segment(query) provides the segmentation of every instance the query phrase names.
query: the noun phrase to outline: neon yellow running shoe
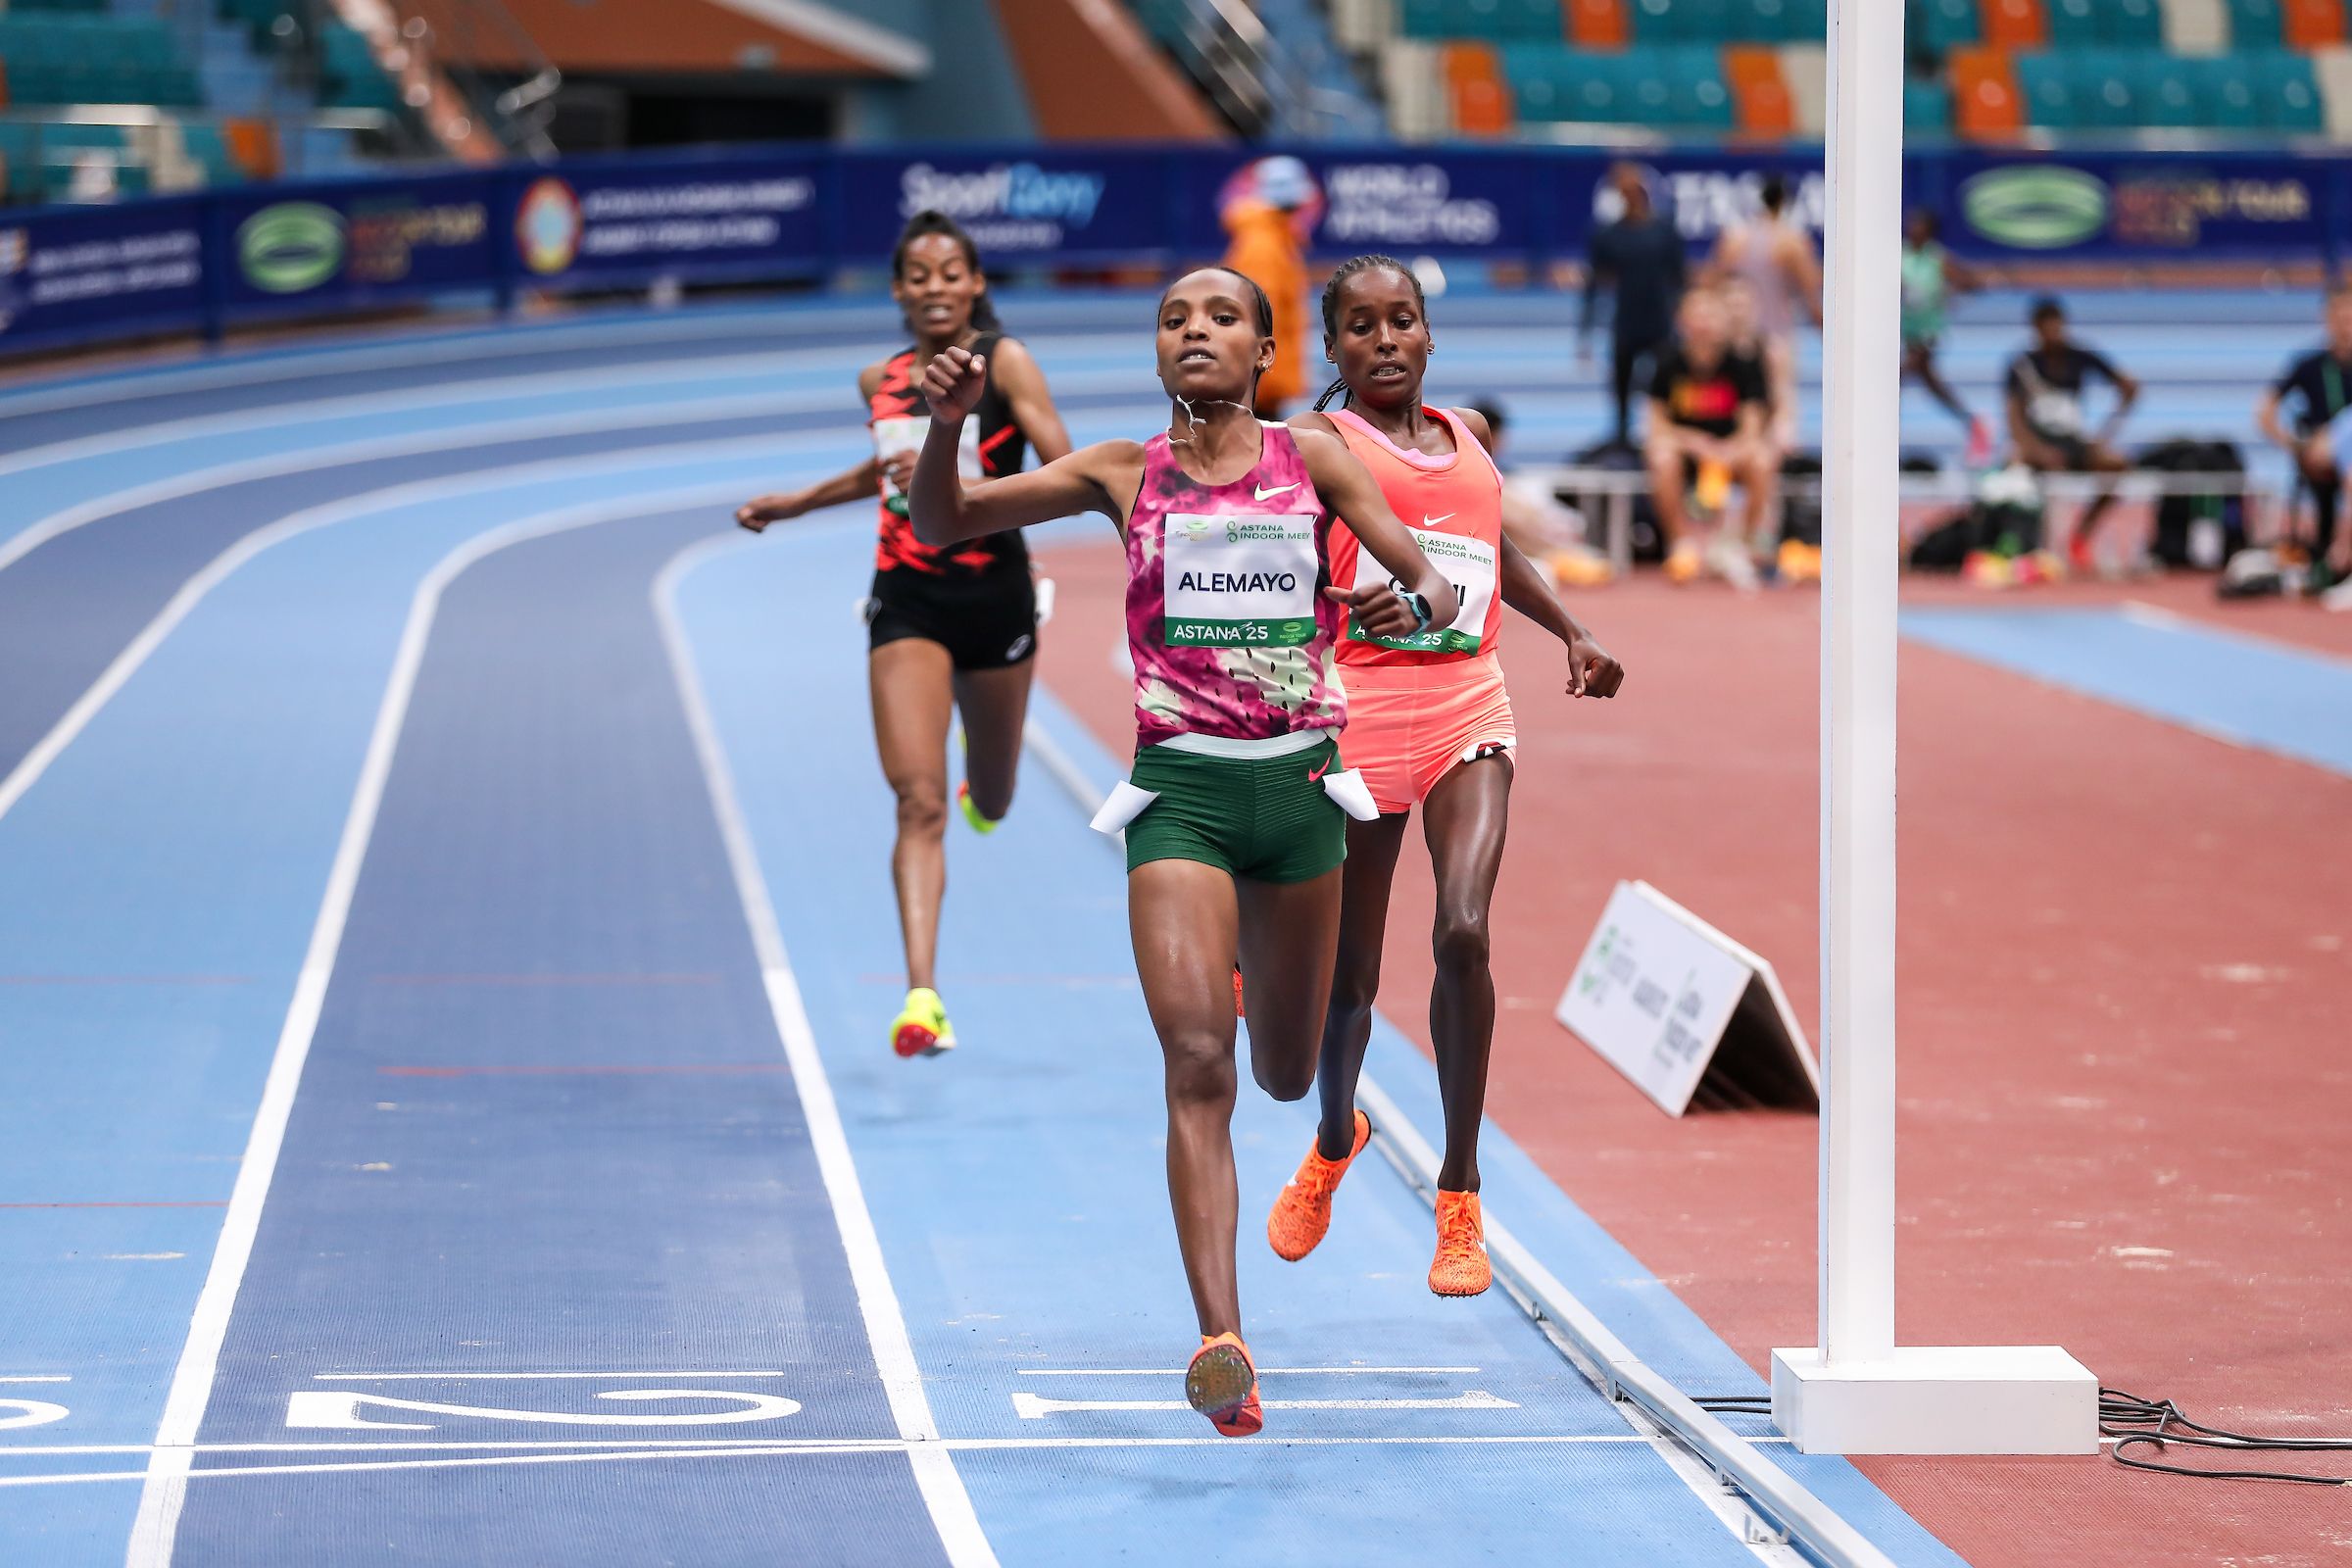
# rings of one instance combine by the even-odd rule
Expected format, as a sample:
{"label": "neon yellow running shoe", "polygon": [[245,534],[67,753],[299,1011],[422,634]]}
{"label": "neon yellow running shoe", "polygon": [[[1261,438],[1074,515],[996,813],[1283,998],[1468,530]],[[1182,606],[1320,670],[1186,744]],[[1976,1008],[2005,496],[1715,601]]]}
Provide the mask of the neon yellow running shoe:
{"label": "neon yellow running shoe", "polygon": [[954,1049],[956,1042],[940,998],[933,989],[913,988],[908,992],[905,1006],[892,1025],[892,1043],[895,1053],[902,1058],[938,1055]]}
{"label": "neon yellow running shoe", "polygon": [[968,783],[958,784],[957,800],[962,815],[974,831],[983,835],[993,833],[1000,824],[1000,819],[991,819],[985,816],[974,804]]}

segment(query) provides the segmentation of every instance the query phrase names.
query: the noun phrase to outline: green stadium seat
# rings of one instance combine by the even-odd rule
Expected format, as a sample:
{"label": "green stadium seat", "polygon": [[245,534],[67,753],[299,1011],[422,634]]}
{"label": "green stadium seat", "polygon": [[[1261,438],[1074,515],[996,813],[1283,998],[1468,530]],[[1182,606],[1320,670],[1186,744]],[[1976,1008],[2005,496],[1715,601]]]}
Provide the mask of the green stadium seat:
{"label": "green stadium seat", "polygon": [[1907,134],[1923,134],[1933,137],[1947,136],[1952,128],[1951,95],[1947,84],[1939,79],[1913,75],[1906,77],[1904,84],[1904,125]]}
{"label": "green stadium seat", "polygon": [[1954,48],[1976,44],[1981,36],[1980,12],[1975,0],[1911,0],[1907,24],[1908,45],[1915,52],[1930,52],[1940,55]]}
{"label": "green stadium seat", "polygon": [[2231,45],[2238,52],[2278,48],[2282,41],[2282,21],[2279,0],[2229,0]]}

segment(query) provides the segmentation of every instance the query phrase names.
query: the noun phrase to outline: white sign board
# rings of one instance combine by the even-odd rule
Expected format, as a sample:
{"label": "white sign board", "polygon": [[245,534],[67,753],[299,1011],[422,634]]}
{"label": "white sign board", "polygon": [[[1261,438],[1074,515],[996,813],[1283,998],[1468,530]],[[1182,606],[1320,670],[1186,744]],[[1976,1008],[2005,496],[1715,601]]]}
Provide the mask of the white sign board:
{"label": "white sign board", "polygon": [[1559,1004],[1555,1016],[1670,1114],[1680,1116],[1693,1103],[1730,1107],[1764,1105],[1818,1106],[1819,1076],[1809,1049],[1770,964],[1647,885],[1638,881],[1618,884]]}

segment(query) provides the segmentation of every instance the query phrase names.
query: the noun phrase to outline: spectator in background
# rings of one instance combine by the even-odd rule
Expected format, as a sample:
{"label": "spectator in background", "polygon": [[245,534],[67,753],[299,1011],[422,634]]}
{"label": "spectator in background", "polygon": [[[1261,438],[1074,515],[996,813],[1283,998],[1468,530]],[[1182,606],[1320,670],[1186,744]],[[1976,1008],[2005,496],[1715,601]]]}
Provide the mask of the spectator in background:
{"label": "spectator in background", "polygon": [[1501,521],[1504,533],[1531,561],[1545,568],[1560,587],[1588,587],[1605,584],[1614,575],[1606,556],[1589,543],[1584,515],[1562,503],[1549,484],[1540,477],[1512,472],[1503,456],[1507,416],[1494,399],[1483,399],[1468,406],[1486,418],[1492,439],[1489,452],[1502,477]]}
{"label": "spectator in background", "polygon": [[1277,358],[1256,383],[1256,413],[1263,418],[1280,419],[1287,405],[1303,395],[1309,325],[1304,241],[1297,216],[1317,199],[1312,173],[1298,158],[1276,155],[1254,165],[1248,187],[1221,214],[1231,243],[1222,265],[1259,284],[1271,304]]}
{"label": "spectator in background", "polygon": [[[2323,593],[2337,579],[2332,561],[2342,491],[2340,470],[2326,431],[2352,403],[2352,283],[2338,281],[2330,291],[2325,306],[2326,345],[2294,362],[2261,399],[2255,413],[2262,431],[2295,458],[2298,471],[2313,495],[2316,515],[2315,534],[2306,585],[2309,592]],[[2280,422],[2281,404],[2292,400],[2292,433]]]}
{"label": "spectator in background", "polygon": [[1630,448],[1630,404],[1639,373],[1670,340],[1686,278],[1686,251],[1671,215],[1658,215],[1640,168],[1621,162],[1610,169],[1606,182],[1622,209],[1617,218],[1594,231],[1590,246],[1580,343],[1581,351],[1589,357],[1599,294],[1612,293],[1612,382],[1615,415],[1614,441]]}
{"label": "spectator in background", "polygon": [[[2028,466],[2039,472],[2119,474],[2130,466],[2111,442],[2138,396],[2139,384],[2097,352],[2070,340],[2063,305],[2050,296],[2035,301],[2029,316],[2035,339],[2032,347],[2012,361],[2006,375],[2007,419],[2018,456]],[[2078,571],[2089,571],[2097,564],[2092,535],[2115,497],[2112,479],[2095,496],[2077,522],[2069,547],[2070,563]],[[2104,380],[2115,389],[2117,404],[2102,427],[2089,430],[2082,396],[2093,378]]]}
{"label": "spectator in background", "polygon": [[[1759,499],[1772,493],[1771,447],[1765,434],[1766,386],[1762,366],[1732,349],[1722,301],[1714,290],[1694,290],[1681,302],[1678,338],[1658,355],[1651,384],[1645,457],[1652,497],[1669,549],[1666,569],[1670,580],[1686,584],[1708,568],[1739,587],[1753,587],[1758,577],[1746,541],[1755,532]],[[1736,519],[1727,512],[1733,484],[1742,488],[1744,514]]]}
{"label": "spectator in background", "polygon": [[1728,226],[1719,237],[1708,271],[1716,282],[1742,280],[1753,293],[1757,333],[1761,341],[1771,408],[1768,429],[1784,453],[1795,446],[1798,414],[1795,340],[1799,314],[1817,326],[1822,320],[1822,280],[1818,256],[1809,234],[1785,216],[1789,196],[1786,180],[1777,173],[1766,176],[1757,191],[1761,210],[1748,220]]}
{"label": "spectator in background", "polygon": [[1768,555],[1775,545],[1773,522],[1779,515],[1779,476],[1789,448],[1780,439],[1780,388],[1774,385],[1769,369],[1769,345],[1763,334],[1754,291],[1744,278],[1735,275],[1715,286],[1714,292],[1722,302],[1726,335],[1734,356],[1755,363],[1764,385],[1764,418],[1759,439],[1765,447],[1760,460],[1766,489],[1752,498],[1748,513],[1762,532],[1748,541],[1752,555]]}
{"label": "spectator in background", "polygon": [[1944,379],[1936,363],[1938,341],[1947,323],[1950,296],[1973,291],[1981,285],[1980,273],[1956,260],[1938,243],[1936,218],[1922,208],[1907,217],[1900,276],[1901,377],[1919,381],[1937,402],[1963,423],[1968,433],[1963,466],[1982,469],[1991,460],[1991,431],[1984,418],[1974,414]]}

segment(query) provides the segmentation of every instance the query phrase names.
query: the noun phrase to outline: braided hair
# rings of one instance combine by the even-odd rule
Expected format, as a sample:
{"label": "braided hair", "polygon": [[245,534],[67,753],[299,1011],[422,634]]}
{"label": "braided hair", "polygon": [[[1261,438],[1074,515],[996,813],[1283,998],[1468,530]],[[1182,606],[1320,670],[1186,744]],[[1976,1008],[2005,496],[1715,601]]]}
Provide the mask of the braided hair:
{"label": "braided hair", "polygon": [[[933,208],[914,214],[905,224],[892,254],[892,278],[902,281],[910,248],[917,240],[930,236],[945,236],[956,244],[972,273],[985,274],[975,242],[954,219]],[[983,333],[1002,330],[1002,323],[985,286],[971,301],[970,324],[974,330]],[[909,331],[913,330],[912,320],[907,321]]]}
{"label": "braided hair", "polygon": [[[1404,278],[1410,286],[1417,305],[1426,319],[1427,308],[1421,282],[1410,267],[1395,257],[1383,254],[1363,254],[1349,259],[1335,270],[1322,292],[1321,309],[1327,346],[1337,338],[1340,296],[1347,281],[1359,274],[1382,270],[1393,270]],[[1334,399],[1348,392],[1345,376],[1333,380],[1313,405],[1314,412],[1323,413]]]}

